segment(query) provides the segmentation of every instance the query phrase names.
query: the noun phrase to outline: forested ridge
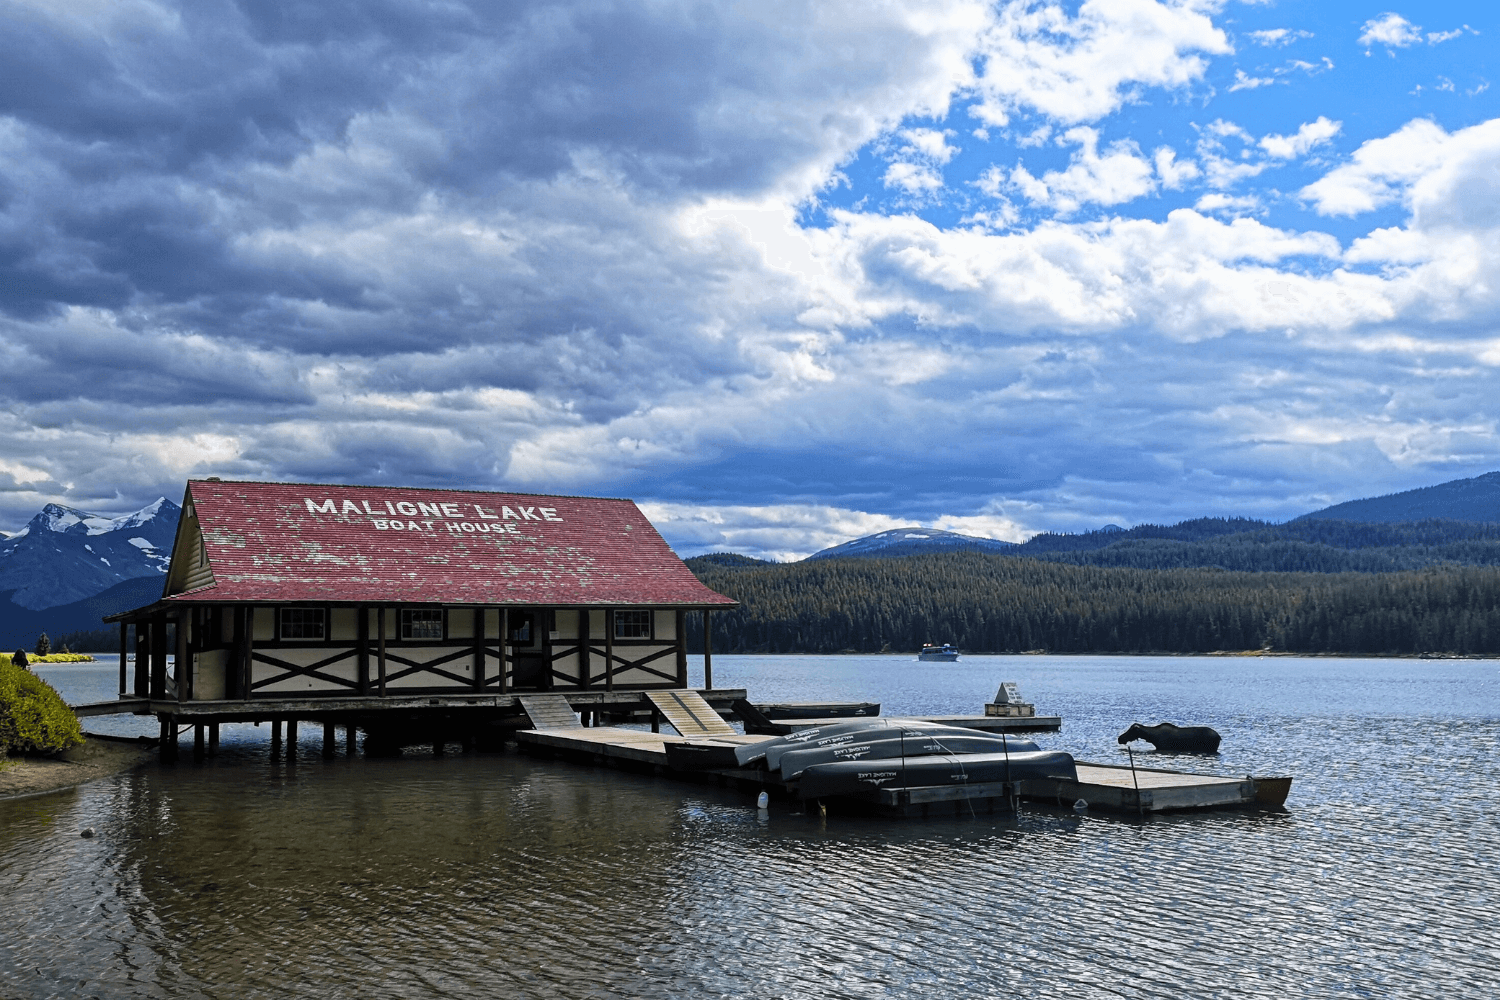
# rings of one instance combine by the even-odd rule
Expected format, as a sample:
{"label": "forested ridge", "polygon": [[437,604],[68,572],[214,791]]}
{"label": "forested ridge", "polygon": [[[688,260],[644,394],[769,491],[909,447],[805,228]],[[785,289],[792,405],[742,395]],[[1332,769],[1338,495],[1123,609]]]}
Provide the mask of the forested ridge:
{"label": "forested ridge", "polygon": [[951,642],[967,651],[1182,653],[1255,650],[1345,654],[1500,653],[1500,568],[1452,565],[1385,573],[1240,572],[1208,568],[1139,569],[1072,565],[1007,555],[946,553],[885,559],[849,558],[776,565],[718,555],[686,560],[704,584],[741,602],[740,609],[713,614],[714,649],[731,652],[812,652],[914,650],[928,642]]}

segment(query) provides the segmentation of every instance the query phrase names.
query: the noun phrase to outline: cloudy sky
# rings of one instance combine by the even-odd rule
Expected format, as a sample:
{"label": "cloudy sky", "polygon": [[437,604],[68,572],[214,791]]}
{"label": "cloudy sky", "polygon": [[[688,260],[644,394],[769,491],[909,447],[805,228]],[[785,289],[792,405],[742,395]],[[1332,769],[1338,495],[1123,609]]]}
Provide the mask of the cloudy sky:
{"label": "cloudy sky", "polygon": [[884,528],[917,523],[1003,538],[1213,514],[1281,519],[1334,502],[1470,476],[1500,467],[1500,90],[1500,18],[1491,4],[1089,0],[1080,4],[940,2],[294,2],[0,0],[0,528],[15,530],[47,500],[112,512],[180,493],[188,475],[634,496],[682,554],[722,548],[786,559]]}

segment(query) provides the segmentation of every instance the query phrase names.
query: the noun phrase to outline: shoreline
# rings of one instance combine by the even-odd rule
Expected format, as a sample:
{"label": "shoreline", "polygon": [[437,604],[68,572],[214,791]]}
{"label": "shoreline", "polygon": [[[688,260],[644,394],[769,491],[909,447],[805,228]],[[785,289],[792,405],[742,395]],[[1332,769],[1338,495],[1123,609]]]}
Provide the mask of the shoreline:
{"label": "shoreline", "polygon": [[98,779],[111,776],[140,766],[151,759],[154,740],[114,738],[88,734],[84,744],[51,757],[34,758],[18,757],[0,759],[0,802],[64,791]]}

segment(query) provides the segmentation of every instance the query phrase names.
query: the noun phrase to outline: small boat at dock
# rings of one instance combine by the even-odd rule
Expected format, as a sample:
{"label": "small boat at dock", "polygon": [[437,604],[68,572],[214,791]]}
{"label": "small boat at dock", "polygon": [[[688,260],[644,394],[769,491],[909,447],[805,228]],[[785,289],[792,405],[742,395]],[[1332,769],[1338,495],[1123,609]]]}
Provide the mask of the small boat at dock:
{"label": "small boat at dock", "polygon": [[1022,737],[965,732],[892,737],[876,734],[874,738],[835,743],[829,746],[805,748],[783,753],[780,758],[779,769],[783,782],[798,778],[809,766],[824,763],[944,755],[954,756],[1001,752],[1015,754],[1040,751],[1040,747],[1033,741]]}

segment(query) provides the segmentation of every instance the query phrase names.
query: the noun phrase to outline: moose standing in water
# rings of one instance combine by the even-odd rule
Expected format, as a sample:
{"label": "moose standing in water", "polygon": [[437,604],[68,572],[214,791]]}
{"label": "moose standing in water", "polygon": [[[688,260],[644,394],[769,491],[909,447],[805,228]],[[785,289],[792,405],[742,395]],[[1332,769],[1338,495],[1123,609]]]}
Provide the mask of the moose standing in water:
{"label": "moose standing in water", "polygon": [[1118,743],[1122,745],[1136,739],[1142,739],[1152,744],[1158,752],[1218,753],[1221,740],[1220,734],[1210,727],[1204,726],[1180,727],[1170,723],[1160,723],[1154,726],[1146,726],[1136,723],[1118,737]]}

